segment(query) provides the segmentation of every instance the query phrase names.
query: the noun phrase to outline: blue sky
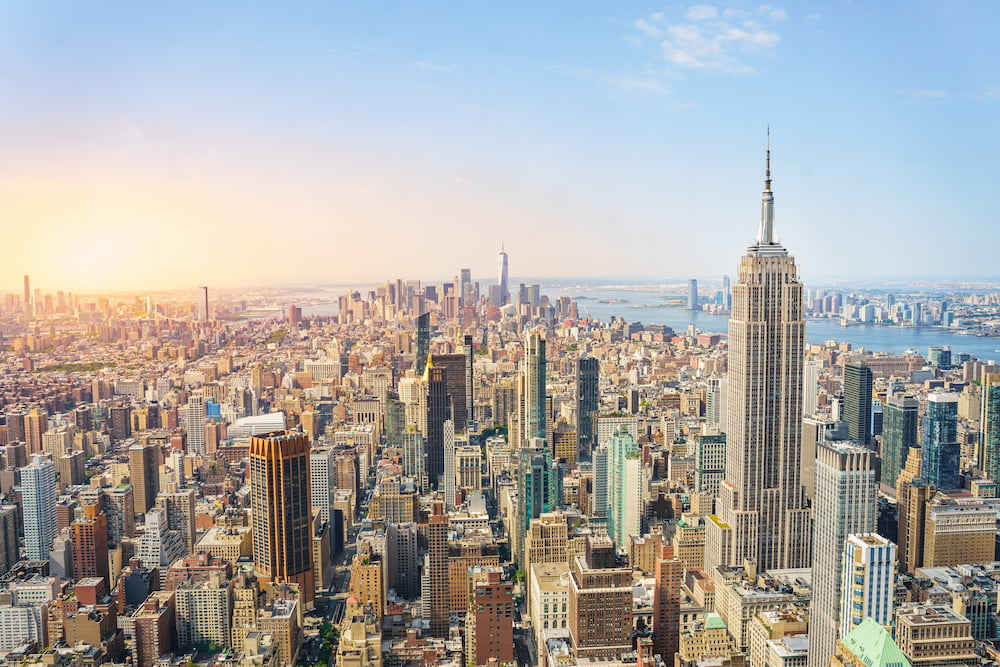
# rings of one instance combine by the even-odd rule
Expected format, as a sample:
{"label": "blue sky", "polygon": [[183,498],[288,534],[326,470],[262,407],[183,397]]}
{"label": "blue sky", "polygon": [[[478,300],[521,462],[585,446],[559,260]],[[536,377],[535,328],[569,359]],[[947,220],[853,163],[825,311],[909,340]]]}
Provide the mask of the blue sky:
{"label": "blue sky", "polygon": [[804,277],[875,275],[994,276],[1000,204],[994,161],[1000,147],[1000,61],[992,29],[1000,14],[996,3],[754,3],[698,4],[562,2],[444,3],[24,2],[0,5],[0,214],[7,224],[8,261],[0,269],[0,285],[14,290],[25,272],[41,287],[186,287],[193,284],[254,284],[304,281],[355,282],[395,277],[446,278],[468,265],[476,278],[493,279],[497,246],[504,240],[514,275],[678,277],[730,274],[757,230],[766,126],[771,124],[777,232],[799,261]]}

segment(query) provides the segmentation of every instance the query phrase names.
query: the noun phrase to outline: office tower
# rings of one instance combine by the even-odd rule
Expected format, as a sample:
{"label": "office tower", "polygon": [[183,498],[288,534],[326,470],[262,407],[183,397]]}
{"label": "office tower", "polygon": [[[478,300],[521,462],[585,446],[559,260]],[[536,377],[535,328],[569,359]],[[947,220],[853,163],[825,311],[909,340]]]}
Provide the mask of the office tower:
{"label": "office tower", "polygon": [[30,465],[21,469],[21,493],[23,512],[25,554],[29,560],[48,560],[51,546],[57,532],[55,471],[53,462],[35,454]]}
{"label": "office tower", "polygon": [[206,322],[210,319],[209,315],[208,286],[199,286],[198,317],[199,321]]}
{"label": "office tower", "polygon": [[818,443],[815,470],[815,489],[813,533],[813,574],[809,624],[809,667],[826,667],[835,649],[840,623],[841,575],[845,541],[848,535],[874,532],[876,525],[876,454],[866,447],[845,443],[823,443]]}
{"label": "office tower", "polygon": [[653,605],[653,645],[654,653],[659,654],[665,661],[679,650],[679,624],[681,597],[681,586],[684,574],[684,564],[675,554],[672,546],[664,545],[655,565],[655,581]]}
{"label": "office tower", "polygon": [[569,580],[569,626],[572,651],[578,662],[583,662],[590,658],[616,658],[631,649],[632,635],[632,568],[593,568],[581,554],[573,558]]}
{"label": "office tower", "polygon": [[336,486],[334,477],[335,453],[331,447],[318,447],[310,451],[309,464],[311,507],[320,510],[322,520],[329,524],[332,519],[332,510]]}
{"label": "office tower", "polygon": [[27,452],[32,455],[43,451],[43,434],[49,430],[48,413],[40,408],[32,408],[24,417],[23,421],[24,427],[24,438]]}
{"label": "office tower", "polygon": [[581,461],[591,461],[593,451],[597,446],[597,422],[599,406],[599,359],[582,355],[577,361],[576,368],[576,412],[577,458]]}
{"label": "office tower", "polygon": [[423,313],[416,318],[416,339],[415,346],[416,350],[415,369],[415,373],[417,377],[423,377],[429,353],[430,333],[429,313]]}
{"label": "office tower", "polygon": [[468,402],[468,395],[471,391],[471,381],[469,364],[472,358],[463,353],[458,354],[432,355],[430,364],[434,368],[444,370],[446,381],[446,392],[450,401],[452,414],[448,418],[453,420],[456,433],[466,432],[467,422],[469,418],[468,411],[470,406]]}
{"label": "office tower", "polygon": [[26,317],[30,319],[33,314],[30,285],[30,275],[24,275],[23,280],[23,288],[24,292],[23,301],[23,311]]}
{"label": "office tower", "polygon": [[985,477],[996,482],[1000,479],[1000,374],[994,373],[984,373],[981,382],[980,441],[978,447],[978,458],[979,466]]}
{"label": "office tower", "polygon": [[608,495],[609,451],[606,444],[597,447],[593,454],[593,503],[592,514],[596,521],[592,521],[591,526],[596,524],[601,530],[605,529],[608,512]]}
{"label": "office tower", "polygon": [[688,310],[692,311],[696,310],[700,310],[700,307],[698,293],[698,284],[696,279],[690,279],[688,287]]}
{"label": "office tower", "polygon": [[709,387],[706,396],[706,416],[710,422],[717,428],[724,429],[727,427],[727,401],[728,395],[727,382],[724,377],[715,377],[708,380]]}
{"label": "office tower", "polygon": [[442,487],[444,494],[445,507],[447,511],[455,508],[456,503],[455,499],[456,495],[456,455],[455,432],[454,426],[452,420],[446,420],[443,427],[444,470]]}
{"label": "office tower", "polygon": [[482,450],[476,445],[465,445],[456,448],[455,457],[456,487],[461,490],[475,492],[482,489]]}
{"label": "office tower", "polygon": [[386,441],[385,446],[388,448],[401,448],[403,435],[406,429],[406,407],[404,402],[400,400],[397,392],[393,390],[389,390],[386,395],[385,404],[385,429]]}
{"label": "office tower", "polygon": [[110,586],[110,579],[108,555],[108,529],[107,516],[102,512],[99,504],[95,503],[83,504],[84,516],[71,523],[71,530],[73,549],[73,569],[75,578],[96,577],[101,578]]}
{"label": "office tower", "polygon": [[[840,636],[845,637],[867,617],[886,627],[893,621],[895,586],[897,570],[897,553],[896,545],[882,536],[872,533],[849,535],[845,542],[841,558],[842,564],[840,576],[842,587],[839,609],[840,613],[839,628]],[[818,648],[815,643],[814,617],[810,614],[810,661]]]}
{"label": "office tower", "polygon": [[882,466],[881,471],[881,484],[887,488],[897,489],[897,479],[905,464],[908,452],[918,445],[918,402],[913,398],[894,394],[886,400],[883,409],[883,427],[881,451]]}
{"label": "office tower", "polygon": [[180,489],[172,492],[161,492],[156,496],[155,507],[163,511],[167,518],[167,528],[178,532],[183,539],[188,553],[194,551],[197,531],[195,511],[196,505],[196,489]]}
{"label": "office tower", "polygon": [[923,452],[921,475],[926,483],[935,486],[939,489],[961,489],[960,470],[960,446],[957,436],[957,407],[958,395],[954,393],[932,393],[927,396],[927,406],[925,414],[921,421],[921,448]]}
{"label": "office tower", "polygon": [[979,498],[971,497],[960,491],[956,495],[939,491],[926,505],[925,517],[922,566],[926,568],[937,567],[953,567],[963,564],[987,562],[993,560],[997,533],[995,508]]}
{"label": "office tower", "polygon": [[901,571],[912,574],[916,569],[923,566],[924,539],[927,501],[935,494],[935,487],[925,483],[921,476],[923,451],[915,446],[909,450],[904,469],[898,476],[896,485],[898,516],[898,555]]}
{"label": "office tower", "polygon": [[311,510],[308,462],[310,448],[308,438],[301,434],[285,431],[250,437],[250,472],[254,567],[257,575],[264,583],[272,581],[297,584],[306,608],[311,607],[314,597],[314,581],[312,571],[311,528]]}
{"label": "office tower", "polygon": [[[727,466],[717,505],[718,521],[709,521],[707,531],[727,531],[728,535],[706,535],[706,540],[720,550],[716,555],[706,553],[706,563],[738,565],[749,559],[755,561],[760,571],[780,568],[807,567],[810,559],[810,518],[800,474],[804,330],[802,289],[794,260],[774,237],[769,149],[760,228],[755,243],[741,260],[737,282],[733,287],[733,308],[729,324]],[[722,549],[728,553],[721,561]]]}
{"label": "office tower", "polygon": [[803,416],[810,417],[816,412],[818,405],[819,381],[820,371],[822,367],[822,362],[817,360],[804,361],[803,400]]}
{"label": "office tower", "polygon": [[848,634],[838,641],[835,653],[830,663],[830,667],[870,667],[874,665],[904,667],[909,667],[910,663],[905,655],[893,640],[891,633],[876,621],[867,618]]}
{"label": "office tower", "polygon": [[844,367],[844,418],[848,425],[848,432],[850,439],[867,447],[872,447],[871,421],[872,407],[872,388],[873,376],[871,370],[863,360],[857,360],[846,363]]}
{"label": "office tower", "polygon": [[206,409],[204,397],[200,390],[195,390],[188,399],[186,410],[186,418],[185,427],[187,435],[187,448],[190,453],[200,456],[205,455],[206,438],[205,431]]}
{"label": "office tower", "polygon": [[137,444],[129,447],[129,478],[134,490],[134,498],[136,513],[143,514],[148,512],[154,505],[159,483],[158,473],[159,465],[159,446],[151,444],[147,445]]}
{"label": "office tower", "polygon": [[502,244],[498,259],[498,301],[495,305],[500,306],[504,305],[510,300],[509,285],[508,262],[508,256]]}
{"label": "office tower", "polygon": [[618,544],[625,545],[629,535],[643,535],[641,522],[643,513],[644,498],[646,494],[646,482],[642,462],[639,456],[637,444],[627,432],[622,431],[610,439],[608,446],[609,451],[608,480],[609,499],[608,520],[608,533]]}
{"label": "office tower", "polygon": [[554,511],[560,500],[553,495],[552,466],[551,454],[542,439],[531,439],[517,454],[518,486],[518,516],[517,520],[519,563],[524,563],[526,534],[530,527],[532,519],[537,519],[542,513]]}
{"label": "office tower", "polygon": [[521,363],[521,400],[523,412],[521,417],[522,441],[527,441],[532,438],[546,438],[546,412],[546,342],[538,331],[532,331],[525,340],[525,355]]}
{"label": "office tower", "polygon": [[475,419],[474,410],[475,406],[474,385],[474,351],[473,338],[470,334],[463,337],[462,353],[464,357],[465,405],[466,411],[465,423],[458,422],[458,427],[462,429],[467,434],[471,435],[474,431]]}
{"label": "office tower", "polygon": [[976,652],[976,642],[971,632],[971,621],[947,605],[931,605],[924,603],[905,603],[896,612],[894,639],[912,667],[936,667],[961,666],[982,664]]}
{"label": "office tower", "polygon": [[407,600],[415,600],[420,594],[420,584],[418,553],[418,536],[416,524],[409,522],[405,523],[391,523],[386,526],[386,552],[387,588],[394,589],[398,596]]}
{"label": "office tower", "polygon": [[714,499],[718,497],[720,486],[725,477],[726,453],[726,435],[718,433],[697,435],[695,439],[696,444],[695,455],[694,489],[697,493],[706,495]]}
{"label": "office tower", "polygon": [[425,437],[427,482],[434,488],[438,488],[444,473],[444,423],[452,418],[451,403],[449,399],[446,369],[434,365],[432,360],[425,369],[426,413],[426,430]]}
{"label": "office tower", "polygon": [[362,552],[354,555],[351,565],[349,593],[363,604],[369,607],[372,613],[380,618],[384,615],[387,597],[386,578],[386,569],[382,561],[381,554],[373,552]]}
{"label": "office tower", "polygon": [[7,573],[20,559],[19,555],[18,522],[18,509],[16,505],[1,505],[0,510],[0,576]]}
{"label": "office tower", "polygon": [[513,630],[513,583],[504,577],[502,568],[491,568],[474,571],[471,586],[466,627],[468,640],[467,645],[467,665],[515,664],[516,663]]}
{"label": "office tower", "polygon": [[414,478],[421,487],[423,486],[423,480],[425,472],[424,455],[424,440],[420,433],[413,431],[408,431],[402,434],[402,462],[404,475]]}
{"label": "office tower", "polygon": [[951,359],[952,355],[950,346],[933,346],[928,348],[928,362],[943,369],[948,369],[952,367]]}
{"label": "office tower", "polygon": [[726,310],[730,310],[732,306],[732,298],[731,281],[729,275],[724,275],[722,280],[723,302],[724,307]]}
{"label": "office tower", "polygon": [[434,637],[447,637],[449,625],[448,538],[449,524],[440,504],[435,504],[432,515],[428,517],[426,528],[427,549],[421,580],[422,585],[421,596],[423,604],[424,617],[430,619],[429,634]]}

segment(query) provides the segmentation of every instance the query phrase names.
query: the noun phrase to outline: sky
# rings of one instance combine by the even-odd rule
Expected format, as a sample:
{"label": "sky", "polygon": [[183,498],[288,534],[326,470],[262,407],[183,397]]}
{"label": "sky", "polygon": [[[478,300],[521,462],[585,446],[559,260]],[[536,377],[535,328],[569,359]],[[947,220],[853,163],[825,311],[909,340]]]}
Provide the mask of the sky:
{"label": "sky", "polygon": [[767,132],[770,126],[777,233],[798,261],[804,279],[869,276],[994,277],[1000,234],[996,158],[1000,151],[1000,46],[993,32],[1000,16],[997,2],[866,2],[670,4],[661,2],[201,2],[24,1],[0,3],[0,216],[3,226],[0,290],[18,290],[24,273],[41,289],[144,289],[380,281],[398,277],[440,281],[469,266],[475,280],[495,281],[498,248],[505,245],[512,277],[629,277],[660,280],[733,274],[758,225]]}

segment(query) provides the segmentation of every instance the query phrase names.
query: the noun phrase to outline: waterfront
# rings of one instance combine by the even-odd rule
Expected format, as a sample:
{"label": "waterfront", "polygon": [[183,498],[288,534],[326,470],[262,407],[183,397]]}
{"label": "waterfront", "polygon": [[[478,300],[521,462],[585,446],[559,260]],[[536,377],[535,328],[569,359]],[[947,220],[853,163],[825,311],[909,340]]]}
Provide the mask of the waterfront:
{"label": "waterfront", "polygon": [[[825,320],[806,320],[806,341],[813,343],[821,343],[831,340],[851,342],[852,347],[899,354],[911,348],[926,356],[928,347],[950,345],[954,353],[967,352],[982,360],[1000,359],[1000,339],[963,335],[938,327],[904,327],[856,324],[841,326],[838,319]],[[661,291],[601,290],[578,289],[554,286],[542,291],[553,297],[568,295],[577,300],[580,315],[606,320],[613,316],[649,324],[665,324],[681,334],[692,324],[700,331],[726,334],[728,329],[728,316],[664,306],[667,293]],[[628,303],[599,303],[617,299]]]}

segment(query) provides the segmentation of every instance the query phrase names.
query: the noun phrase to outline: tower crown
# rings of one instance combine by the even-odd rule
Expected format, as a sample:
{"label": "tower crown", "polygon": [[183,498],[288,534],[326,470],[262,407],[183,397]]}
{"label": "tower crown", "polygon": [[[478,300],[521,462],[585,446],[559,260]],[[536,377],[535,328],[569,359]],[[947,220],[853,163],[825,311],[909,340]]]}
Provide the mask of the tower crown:
{"label": "tower crown", "polygon": [[755,244],[749,249],[751,254],[764,255],[787,255],[787,252],[776,239],[774,228],[774,196],[771,188],[770,149],[770,136],[768,127],[765,167],[765,186],[762,195],[761,218]]}

